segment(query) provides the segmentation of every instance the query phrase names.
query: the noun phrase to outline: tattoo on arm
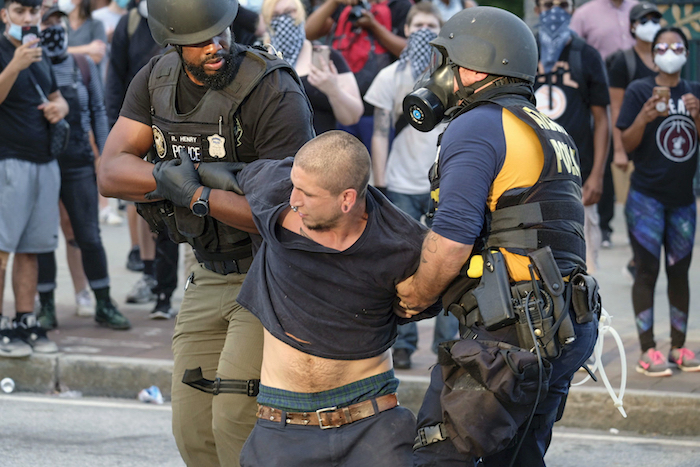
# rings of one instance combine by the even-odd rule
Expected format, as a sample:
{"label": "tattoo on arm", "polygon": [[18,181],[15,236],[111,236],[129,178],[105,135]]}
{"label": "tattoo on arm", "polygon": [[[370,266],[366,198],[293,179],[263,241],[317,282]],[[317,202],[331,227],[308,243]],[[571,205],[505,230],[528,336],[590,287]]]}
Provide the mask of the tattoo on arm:
{"label": "tattoo on arm", "polygon": [[428,263],[425,253],[427,252],[433,254],[437,252],[437,245],[438,235],[432,232],[430,232],[426,237],[424,241],[422,246],[421,257],[421,263]]}
{"label": "tattoo on arm", "polygon": [[391,116],[390,111],[383,109],[375,108],[374,117],[374,133],[380,136],[388,137],[390,129],[391,123]]}

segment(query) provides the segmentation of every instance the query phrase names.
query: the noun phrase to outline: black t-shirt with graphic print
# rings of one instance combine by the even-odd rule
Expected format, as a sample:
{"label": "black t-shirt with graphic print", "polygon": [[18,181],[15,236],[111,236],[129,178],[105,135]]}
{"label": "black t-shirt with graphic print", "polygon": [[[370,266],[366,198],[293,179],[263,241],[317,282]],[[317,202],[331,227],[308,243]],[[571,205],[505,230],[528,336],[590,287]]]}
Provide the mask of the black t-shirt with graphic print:
{"label": "black t-shirt with graphic print", "polygon": [[[697,152],[698,137],[696,124],[685,109],[681,96],[689,92],[700,98],[700,83],[681,80],[676,87],[671,88],[671,97],[669,101],[669,116],[657,118],[646,126],[641,142],[629,155],[636,167],[631,177],[631,185],[633,189],[653,198],[670,207],[684,206],[694,202],[692,183],[696,170],[698,157]],[[633,81],[627,88],[618,120],[616,126],[622,130],[630,127],[646,102],[651,96],[656,85],[654,76]]]}
{"label": "black t-shirt with graphic print", "polygon": [[[583,182],[587,179],[592,169],[594,153],[593,140],[593,126],[590,106],[608,106],[610,101],[604,63],[599,53],[588,44],[584,44],[581,53],[582,74],[587,83],[587,100],[583,95],[570,70],[569,58],[571,47],[571,41],[563,50],[557,62],[549,73],[545,75],[541,63],[538,66],[538,73],[534,86],[538,109],[564,127],[574,140],[579,150],[580,164]],[[551,84],[551,100],[550,95],[550,82]]]}

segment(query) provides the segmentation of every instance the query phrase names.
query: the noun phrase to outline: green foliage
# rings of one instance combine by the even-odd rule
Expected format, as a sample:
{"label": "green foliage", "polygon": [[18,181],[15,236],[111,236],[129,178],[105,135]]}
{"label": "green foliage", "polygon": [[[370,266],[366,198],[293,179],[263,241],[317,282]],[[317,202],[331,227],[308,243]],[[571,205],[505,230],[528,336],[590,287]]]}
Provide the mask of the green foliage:
{"label": "green foliage", "polygon": [[524,4],[523,0],[481,0],[483,1],[476,0],[480,6],[492,6],[502,8],[507,10],[513,13],[522,18],[523,18],[524,14]]}

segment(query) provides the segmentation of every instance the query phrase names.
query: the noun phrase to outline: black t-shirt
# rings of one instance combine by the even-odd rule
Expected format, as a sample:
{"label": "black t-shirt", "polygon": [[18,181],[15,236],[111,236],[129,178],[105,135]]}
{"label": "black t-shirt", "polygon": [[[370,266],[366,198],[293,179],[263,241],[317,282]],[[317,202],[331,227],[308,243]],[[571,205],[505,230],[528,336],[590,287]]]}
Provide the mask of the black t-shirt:
{"label": "black t-shirt", "polygon": [[634,80],[656,75],[655,71],[648,68],[634,49],[631,49],[634,55],[635,63],[634,76],[630,78],[626,59],[624,53],[618,53],[612,58],[608,72],[609,81],[610,87],[626,89],[629,84]]}
{"label": "black t-shirt", "polygon": [[[44,117],[43,111],[37,108],[42,104],[42,98],[34,87],[31,76],[41,88],[46,97],[58,90],[57,84],[48,57],[44,54],[42,61],[34,63],[28,68],[20,72],[6,98],[0,105],[0,159],[19,159],[35,163],[45,163],[53,160],[49,147],[49,123]],[[4,70],[13,58],[16,47],[4,36],[0,36],[0,71]]]}
{"label": "black t-shirt", "polygon": [[[379,355],[392,345],[397,333],[396,326],[403,322],[391,310],[396,296],[396,284],[413,273],[418,267],[422,242],[426,228],[397,208],[371,186],[367,195],[367,224],[359,239],[348,249],[340,251],[326,247],[282,227],[277,222],[280,214],[288,207],[292,184],[290,178],[292,158],[281,161],[256,161],[247,166],[237,177],[250,205],[256,225],[264,241],[253,262],[237,298],[238,302],[258,317],[265,328],[276,338],[305,353],[320,357],[344,360],[357,360]],[[441,309],[439,303],[415,317],[421,319],[436,315]]]}
{"label": "black t-shirt", "polygon": [[[320,90],[308,83],[308,76],[302,76],[301,80],[314,112],[314,128],[317,135],[336,128],[336,119],[333,113],[333,109],[327,96]],[[342,73],[350,72],[350,68],[340,52],[330,48],[330,59],[336,67],[339,74]]]}
{"label": "black t-shirt", "polygon": [[[537,101],[537,108],[565,128],[574,140],[579,150],[580,164],[583,182],[587,179],[593,165],[594,150],[593,143],[593,127],[590,106],[608,106],[610,101],[604,63],[599,53],[590,45],[584,43],[581,53],[582,74],[587,83],[587,96],[586,100],[570,69],[569,57],[571,49],[571,42],[563,50],[558,61],[547,75],[543,75],[543,70],[540,64],[534,88]],[[550,95],[548,83],[551,83],[551,100]]]}
{"label": "black t-shirt", "polygon": [[[669,116],[657,118],[646,126],[641,142],[629,155],[635,166],[631,179],[631,188],[657,200],[667,206],[684,206],[694,202],[692,183],[697,166],[698,136],[695,123],[686,110],[681,99],[682,94],[691,93],[700,99],[700,83],[680,80],[679,84],[671,89],[671,97],[669,101]],[[656,85],[654,76],[634,81],[627,88],[616,127],[624,130],[630,127],[646,102],[651,96]]]}
{"label": "black t-shirt", "polygon": [[[242,132],[236,135],[236,151],[241,158],[262,158],[281,159],[295,155],[298,149],[314,136],[312,122],[312,110],[302,89],[286,70],[275,70],[264,78],[250,93],[238,109]],[[129,86],[120,115],[147,125],[152,126],[150,110],[150,97],[148,89],[148,80],[155,58],[136,75]],[[194,108],[208,88],[192,83],[181,66],[176,96],[176,101],[179,113],[185,113]]]}

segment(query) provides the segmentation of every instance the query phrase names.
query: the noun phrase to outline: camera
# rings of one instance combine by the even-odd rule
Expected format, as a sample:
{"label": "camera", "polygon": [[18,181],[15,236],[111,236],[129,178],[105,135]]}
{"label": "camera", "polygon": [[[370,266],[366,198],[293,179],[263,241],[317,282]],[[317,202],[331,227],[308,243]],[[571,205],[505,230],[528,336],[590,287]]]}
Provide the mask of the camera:
{"label": "camera", "polygon": [[367,0],[360,0],[360,2],[352,7],[349,13],[348,18],[349,21],[354,24],[362,17],[362,11],[365,10],[370,11],[371,6]]}

